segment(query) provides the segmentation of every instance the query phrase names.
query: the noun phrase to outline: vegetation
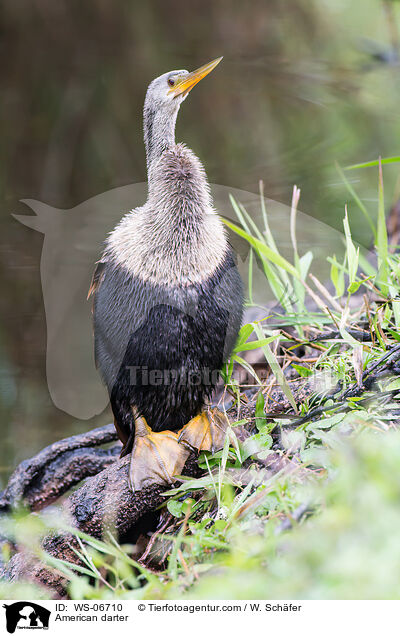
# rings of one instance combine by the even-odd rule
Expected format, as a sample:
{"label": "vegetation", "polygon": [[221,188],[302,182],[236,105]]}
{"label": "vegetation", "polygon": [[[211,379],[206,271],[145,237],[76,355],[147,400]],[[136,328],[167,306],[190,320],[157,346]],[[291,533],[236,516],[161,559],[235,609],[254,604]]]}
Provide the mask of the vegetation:
{"label": "vegetation", "polygon": [[[254,260],[260,264],[282,311],[263,320],[243,326],[232,358],[224,370],[225,390],[234,400],[230,413],[235,420],[223,450],[212,456],[204,452],[198,460],[205,473],[198,479],[184,478],[178,487],[165,493],[163,525],[153,537],[138,562],[132,545],[119,545],[110,534],[100,541],[79,533],[81,565],[72,567],[45,554],[40,547],[40,538],[61,523],[50,515],[28,515],[23,510],[2,521],[1,533],[8,535],[21,550],[33,548],[37,555],[68,578],[70,598],[267,598],[399,598],[400,547],[395,533],[400,521],[400,434],[397,427],[400,391],[400,257],[387,238],[382,170],[382,162],[378,161],[378,208],[375,215],[368,211],[342,172],[344,180],[371,227],[375,238],[375,260],[368,259],[352,239],[350,215],[344,215],[345,260],[340,263],[334,254],[327,256],[331,266],[331,281],[326,285],[309,273],[313,253],[298,254],[296,239],[296,213],[300,192],[294,187],[291,213],[292,263],[282,257],[268,226],[268,212],[261,197],[264,227],[258,229],[241,204],[232,200],[240,224],[226,224],[250,244]],[[1,583],[0,596],[12,598],[44,596],[43,590],[28,585]],[[260,350],[272,372],[262,380],[244,356],[247,350]],[[241,364],[254,379],[253,387],[240,385],[235,371]],[[249,274],[249,304],[252,296],[252,269]],[[242,436],[243,425],[252,435]]]}

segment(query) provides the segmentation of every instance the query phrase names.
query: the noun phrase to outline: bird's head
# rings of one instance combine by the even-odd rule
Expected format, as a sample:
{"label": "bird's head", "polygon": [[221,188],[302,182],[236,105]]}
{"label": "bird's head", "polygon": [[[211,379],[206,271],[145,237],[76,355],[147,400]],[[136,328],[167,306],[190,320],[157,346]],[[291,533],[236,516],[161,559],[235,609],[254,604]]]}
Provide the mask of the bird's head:
{"label": "bird's head", "polygon": [[217,66],[223,57],[220,57],[192,72],[185,70],[170,71],[153,80],[149,86],[145,97],[143,123],[149,178],[151,182],[150,172],[151,166],[163,153],[167,149],[175,144],[175,123],[180,105],[194,86]]}
{"label": "bird's head", "polygon": [[191,72],[184,70],[176,70],[165,73],[152,81],[149,86],[146,95],[145,105],[155,110],[162,110],[166,113],[172,113],[177,110],[182,102],[195,85],[215,68],[222,59],[222,56],[202,66],[196,70]]}

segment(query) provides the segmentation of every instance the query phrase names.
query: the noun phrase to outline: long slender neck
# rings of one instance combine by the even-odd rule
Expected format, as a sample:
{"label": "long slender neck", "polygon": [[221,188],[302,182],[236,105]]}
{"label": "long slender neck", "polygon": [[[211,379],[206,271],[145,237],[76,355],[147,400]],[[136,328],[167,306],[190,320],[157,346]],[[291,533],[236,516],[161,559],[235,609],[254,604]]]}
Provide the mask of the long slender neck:
{"label": "long slender neck", "polygon": [[146,149],[148,180],[148,208],[146,214],[148,221],[155,227],[162,228],[162,234],[170,239],[172,234],[181,237],[183,232],[189,239],[188,227],[192,228],[193,238],[196,234],[195,229],[204,219],[205,214],[212,206],[206,175],[200,161],[192,151],[181,144],[175,144],[175,126],[179,106],[172,109],[161,108],[156,110],[153,104],[145,102],[144,113],[144,138]]}
{"label": "long slender neck", "polygon": [[162,109],[155,110],[151,105],[145,104],[144,111],[144,139],[146,150],[147,169],[149,182],[151,178],[151,168],[155,161],[160,157],[163,152],[175,144],[175,129],[177,114],[179,109],[177,108],[167,113]]}
{"label": "long slender neck", "polygon": [[160,232],[159,241],[163,240],[189,243],[198,241],[200,229],[209,215],[213,213],[212,204],[206,175],[202,164],[193,152],[182,144],[176,144],[169,150],[164,152],[160,159],[152,164],[148,188],[148,197],[146,209],[146,218],[153,237]]}

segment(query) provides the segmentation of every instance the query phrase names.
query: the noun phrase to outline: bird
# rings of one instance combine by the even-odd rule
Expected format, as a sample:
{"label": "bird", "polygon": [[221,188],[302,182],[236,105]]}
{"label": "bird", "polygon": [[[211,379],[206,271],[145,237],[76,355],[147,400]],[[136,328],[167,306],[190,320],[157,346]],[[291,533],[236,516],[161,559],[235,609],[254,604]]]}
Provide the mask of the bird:
{"label": "bird", "polygon": [[190,452],[199,451],[214,452],[223,447],[229,425],[226,414],[211,405],[210,400],[222,367],[232,353],[242,321],[244,298],[243,283],[222,220],[214,208],[205,169],[196,154],[184,144],[175,142],[175,125],[180,107],[194,86],[220,64],[221,56],[194,71],[176,70],[162,74],[149,84],[144,101],[143,126],[148,182],[148,197],[144,205],[127,212],[106,239],[103,253],[95,268],[88,296],[93,296],[93,322],[95,362],[108,391],[116,430],[123,445],[121,457],[131,453],[129,477],[132,490],[137,491],[154,484],[171,484],[182,471]]}

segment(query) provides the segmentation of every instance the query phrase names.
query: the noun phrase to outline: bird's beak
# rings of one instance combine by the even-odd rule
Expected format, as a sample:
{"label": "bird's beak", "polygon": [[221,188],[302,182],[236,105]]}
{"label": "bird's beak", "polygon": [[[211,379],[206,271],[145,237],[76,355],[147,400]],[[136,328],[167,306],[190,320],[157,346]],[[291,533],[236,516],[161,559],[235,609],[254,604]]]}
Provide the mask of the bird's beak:
{"label": "bird's beak", "polygon": [[174,93],[174,97],[184,94],[186,96],[195,85],[202,79],[207,75],[219,64],[223,57],[220,57],[202,66],[196,70],[175,80],[175,84],[169,91],[169,93]]}

